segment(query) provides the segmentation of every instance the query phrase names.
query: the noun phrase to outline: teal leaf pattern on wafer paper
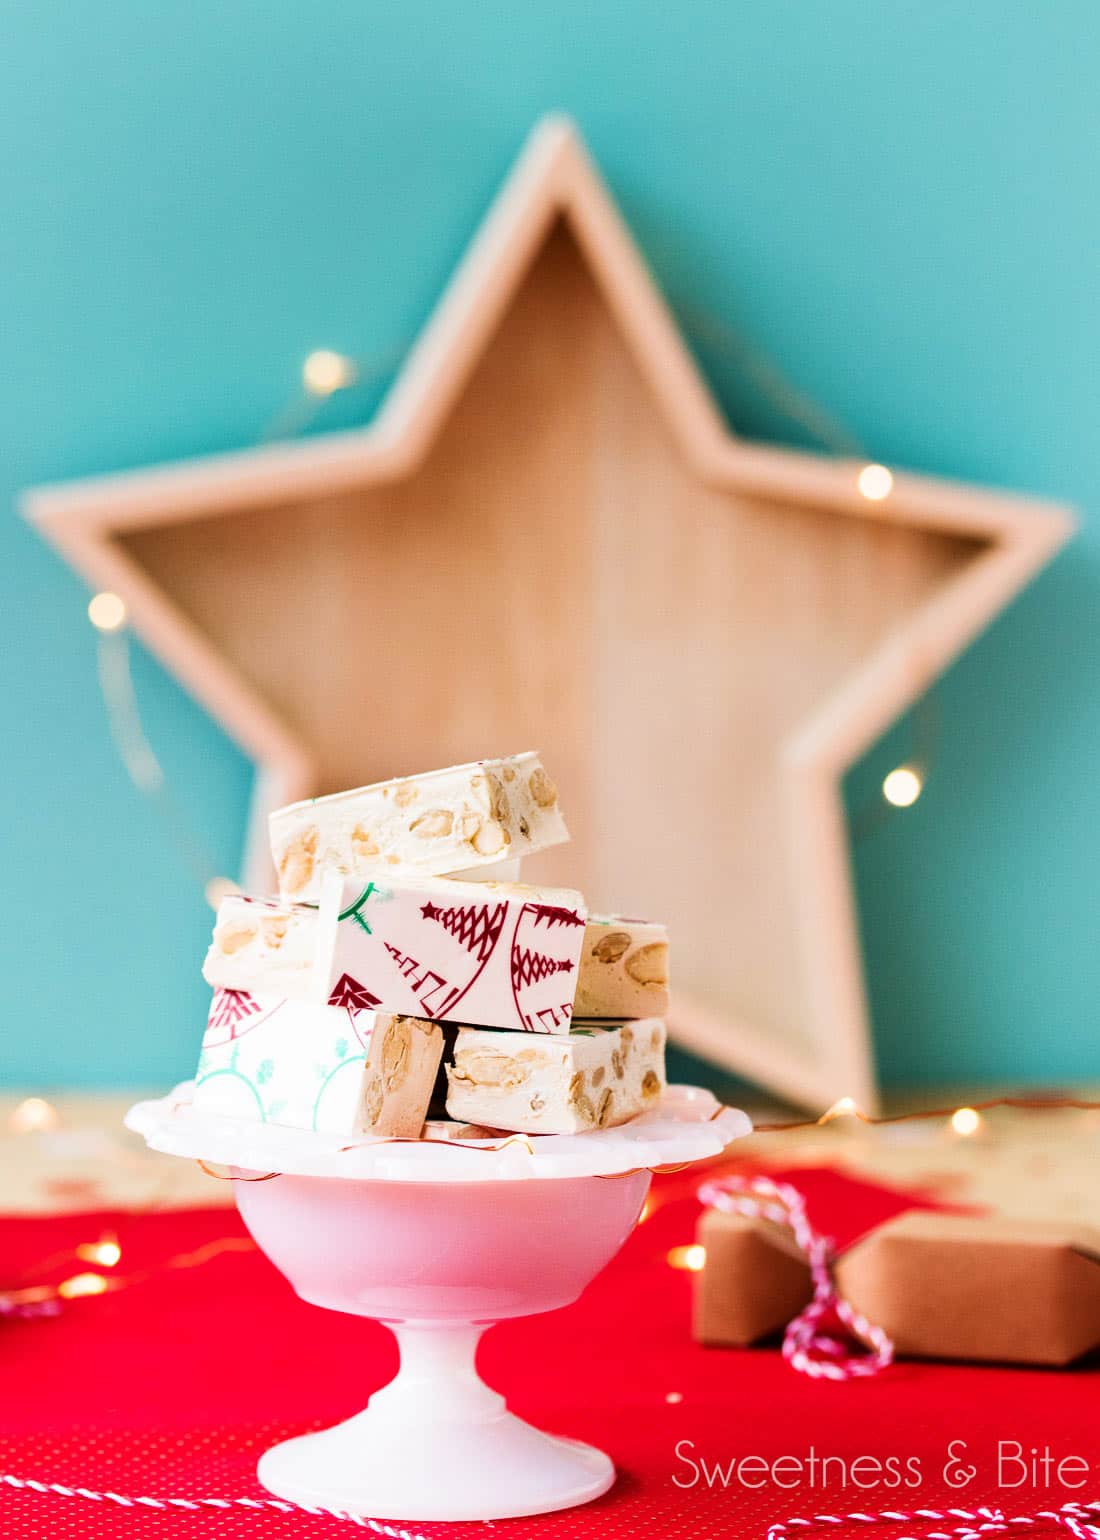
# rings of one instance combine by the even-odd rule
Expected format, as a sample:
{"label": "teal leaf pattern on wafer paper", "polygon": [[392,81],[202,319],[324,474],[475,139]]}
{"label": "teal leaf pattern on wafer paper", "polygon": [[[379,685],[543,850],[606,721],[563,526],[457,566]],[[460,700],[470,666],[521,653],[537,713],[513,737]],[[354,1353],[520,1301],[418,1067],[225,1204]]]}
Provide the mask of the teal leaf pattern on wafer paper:
{"label": "teal leaf pattern on wafer paper", "polygon": [[370,925],[362,913],[362,908],[372,897],[381,902],[392,900],[392,893],[375,885],[372,880],[366,887],[353,904],[338,914],[338,921],[350,920],[357,925],[367,934],[372,934]]}
{"label": "teal leaf pattern on wafer paper", "polygon": [[256,1087],[249,1078],[232,1067],[228,1067],[221,1069],[215,1070],[201,1078],[196,1085],[205,1083],[211,1080],[224,1077],[239,1081],[245,1085],[255,1101],[262,1122],[266,1122],[268,1118],[268,1113],[263,1101]]}
{"label": "teal leaf pattern on wafer paper", "polygon": [[316,1131],[322,1099],[331,1080],[337,1075],[354,1065],[365,1063],[365,1054],[357,1054],[344,1059],[327,1073],[323,1072],[323,1079],[314,1103],[311,1121],[312,1128]]}

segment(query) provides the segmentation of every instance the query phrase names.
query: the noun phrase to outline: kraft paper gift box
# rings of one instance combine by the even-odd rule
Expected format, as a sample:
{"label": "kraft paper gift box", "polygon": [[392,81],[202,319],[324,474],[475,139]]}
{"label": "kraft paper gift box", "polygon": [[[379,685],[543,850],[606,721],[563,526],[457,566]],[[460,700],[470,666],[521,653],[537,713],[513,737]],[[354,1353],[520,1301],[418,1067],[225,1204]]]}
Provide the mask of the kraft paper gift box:
{"label": "kraft paper gift box", "polygon": [[429,1022],[410,1023],[390,1013],[252,995],[245,991],[219,990],[214,994],[195,1078],[194,1108],[248,1121],[266,1122],[349,1137],[378,1133],[418,1133],[426,1117],[443,1045],[441,1028]]}
{"label": "kraft paper gift box", "polygon": [[[1100,1229],[1054,1221],[951,1215],[912,1209],[873,1229],[841,1253],[833,1268],[840,1296],[891,1337],[900,1356],[1063,1366],[1100,1344]],[[706,1209],[700,1219],[696,1238],[706,1249],[705,1265],[695,1279],[694,1336],[707,1345],[745,1346],[776,1335],[811,1301],[810,1270],[789,1232],[764,1220]]]}
{"label": "kraft paper gift box", "polygon": [[557,790],[536,753],[530,752],[392,780],[294,804],[274,811],[270,819],[271,844],[282,897],[298,901],[317,902],[322,878],[328,870],[365,881],[395,867],[429,876],[476,872],[505,860],[519,858],[567,840],[568,832],[557,803]]}
{"label": "kraft paper gift box", "polygon": [[838,1287],[860,1312],[888,1332],[900,1355],[1064,1366],[1100,1344],[1100,1229],[1065,1222],[987,1217],[972,1218],[912,1210],[875,1229],[843,1253],[835,1267]]}
{"label": "kraft paper gift box", "polygon": [[716,1208],[705,1208],[697,1224],[696,1241],[706,1249],[704,1269],[696,1276],[693,1299],[693,1333],[697,1341],[710,1345],[747,1346],[777,1334],[810,1303],[812,1292],[808,1262],[789,1231],[766,1220],[728,1213]]}
{"label": "kraft paper gift box", "polygon": [[319,908],[259,901],[235,894],[222,901],[203,975],[211,985],[337,1005],[347,1003],[426,1018],[542,1033],[568,1032],[587,917],[583,897],[576,891],[396,874],[364,883],[331,872],[323,880]]}

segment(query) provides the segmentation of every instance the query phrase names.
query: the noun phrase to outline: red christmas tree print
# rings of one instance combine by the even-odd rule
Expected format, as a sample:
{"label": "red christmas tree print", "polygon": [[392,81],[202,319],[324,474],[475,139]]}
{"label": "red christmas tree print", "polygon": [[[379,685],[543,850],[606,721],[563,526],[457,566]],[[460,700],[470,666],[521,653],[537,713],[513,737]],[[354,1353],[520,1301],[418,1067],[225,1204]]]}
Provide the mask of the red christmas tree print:
{"label": "red christmas tree print", "polygon": [[[207,1044],[231,1041],[249,1029],[241,1024],[260,1012],[260,1005],[250,993],[240,990],[220,988],[215,990],[210,1011],[204,1040]],[[254,1021],[248,1025],[257,1025]]]}
{"label": "red christmas tree print", "polygon": [[358,981],[346,972],[338,980],[328,1000],[329,1005],[346,1009],[353,1020],[358,1011],[375,1009],[381,1002],[380,997],[375,996]]}
{"label": "red christmas tree print", "polygon": [[535,924],[544,923],[550,928],[557,924],[583,928],[586,922],[576,911],[559,905],[531,904],[525,907],[533,915]]}
{"label": "red christmas tree print", "polygon": [[[510,948],[510,974],[513,996],[519,1021],[528,1030],[548,1030],[569,1019],[576,981],[567,978],[576,970],[580,937],[552,937],[549,933],[556,927],[568,930],[584,930],[585,920],[583,913],[560,904],[531,902],[524,905],[517,917]],[[559,976],[563,976],[560,983],[549,983]],[[563,957],[554,952],[572,954]]]}
{"label": "red christmas tree print", "polygon": [[513,950],[511,962],[513,986],[517,989],[538,982],[557,973],[573,971],[573,961],[549,958],[539,953],[518,947]]}
{"label": "red christmas tree print", "polygon": [[420,908],[423,918],[435,921],[472,953],[483,967],[498,942],[507,912],[506,901],[494,906],[487,904],[466,905],[442,908],[429,901]]}

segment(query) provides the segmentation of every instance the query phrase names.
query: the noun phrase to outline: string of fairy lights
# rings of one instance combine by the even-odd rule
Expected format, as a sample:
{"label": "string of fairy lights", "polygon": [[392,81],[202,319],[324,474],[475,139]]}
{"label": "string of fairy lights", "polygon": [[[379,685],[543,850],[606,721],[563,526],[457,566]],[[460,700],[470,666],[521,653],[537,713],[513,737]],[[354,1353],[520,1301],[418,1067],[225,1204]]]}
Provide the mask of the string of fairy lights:
{"label": "string of fairy lights", "polygon": [[[116,1230],[106,1229],[69,1249],[38,1260],[30,1274],[7,1283],[0,1291],[0,1316],[50,1316],[70,1303],[116,1293],[138,1285],[154,1284],[170,1272],[200,1267],[229,1252],[255,1253],[255,1243],[247,1237],[227,1235],[169,1257],[156,1265],[123,1271],[123,1245]],[[1044,1113],[1075,1111],[1100,1115],[1100,1100],[1071,1097],[997,1097],[975,1103],[874,1116],[865,1112],[852,1096],[838,1098],[819,1118],[755,1124],[754,1136],[791,1135],[848,1120],[871,1130],[914,1122],[928,1125],[932,1137],[968,1142],[990,1134],[989,1113],[1001,1109]],[[20,1101],[6,1120],[9,1132],[17,1136],[48,1135],[62,1128],[59,1110],[45,1098],[33,1096]],[[698,1272],[706,1265],[705,1247],[693,1243],[674,1246],[664,1253],[665,1263],[675,1270]],[[650,1190],[637,1221],[644,1224],[675,1192],[663,1193]],[[44,1275],[61,1270],[64,1275],[56,1282],[44,1281]],[[220,1173],[199,1162],[209,1176],[223,1179]],[[277,1179],[279,1172],[271,1172],[261,1180]]]}
{"label": "string of fairy lights", "polygon": [[[88,600],[87,615],[97,635],[97,673],[110,734],[131,783],[157,811],[169,839],[214,908],[237,885],[219,872],[202,838],[195,832],[172,793],[168,777],[145,732],[130,667],[129,612],[124,598],[111,590],[101,590]],[[396,348],[380,358],[361,360],[325,347],[313,351],[302,361],[300,391],[261,434],[264,442],[294,436],[311,426],[324,402],[338,393],[392,373],[404,351]],[[857,442],[848,431],[787,382],[778,369],[727,328],[709,319],[693,323],[700,338],[733,354],[759,386],[789,418],[800,423],[837,454],[850,454]],[[917,750],[905,761],[890,769],[881,782],[879,800],[856,811],[851,821],[857,839],[881,823],[884,814],[912,807],[923,793],[931,767],[930,733],[925,728],[934,704],[928,695],[915,709]],[[856,491],[868,504],[884,503],[894,491],[894,474],[882,463],[865,461],[856,472]]]}

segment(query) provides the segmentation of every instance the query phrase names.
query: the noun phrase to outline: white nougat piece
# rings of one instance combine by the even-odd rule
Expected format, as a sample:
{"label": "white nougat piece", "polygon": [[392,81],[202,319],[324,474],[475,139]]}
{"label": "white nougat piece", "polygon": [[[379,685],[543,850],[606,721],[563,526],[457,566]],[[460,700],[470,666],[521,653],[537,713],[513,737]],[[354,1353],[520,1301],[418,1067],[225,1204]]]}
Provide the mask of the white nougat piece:
{"label": "white nougat piece", "polygon": [[589,916],[583,941],[573,1013],[578,1019],[637,1018],[666,1015],[669,1007],[669,954],[667,929],[663,924],[617,917]]}
{"label": "white nougat piece", "polygon": [[388,1019],[353,1007],[337,1007],[230,989],[215,990],[195,1078],[194,1104],[197,1109],[247,1121],[271,1123],[329,1134],[353,1135],[363,1131],[362,1101],[366,1054],[377,1022]]}
{"label": "white nougat piece", "polygon": [[451,1118],[523,1133],[566,1134],[624,1123],[654,1103],[664,1088],[665,1023],[654,1017],[618,1024],[601,1022],[576,1024],[567,1036],[527,1038],[496,1030],[465,1027],[458,1030],[453,1063],[448,1068],[447,1113]]}
{"label": "white nougat piece", "polygon": [[220,900],[210,947],[202,968],[204,978],[213,988],[328,1002],[331,991],[322,992],[313,985],[320,919],[318,908],[276,900],[261,899],[233,892]]}
{"label": "white nougat piece", "polygon": [[444,1045],[443,1032],[435,1024],[388,1013],[253,994],[242,990],[220,989],[215,992],[195,1078],[193,1105],[198,1110],[247,1121],[268,1123],[347,1137],[381,1135],[417,1137],[424,1123]]}
{"label": "white nougat piece", "polygon": [[572,1014],[586,915],[583,897],[576,891],[491,882],[477,883],[393,872],[388,877],[367,882],[326,873],[320,907],[254,900],[236,893],[222,900],[203,972],[212,985],[412,1015],[417,1017],[536,1032],[567,1032]]}
{"label": "white nougat piece", "polygon": [[294,804],[275,811],[270,818],[271,843],[282,898],[317,903],[324,874],[330,870],[365,879],[398,868],[426,875],[448,875],[492,866],[568,840],[569,835],[557,804],[557,792],[537,753],[530,752],[397,779]]}

